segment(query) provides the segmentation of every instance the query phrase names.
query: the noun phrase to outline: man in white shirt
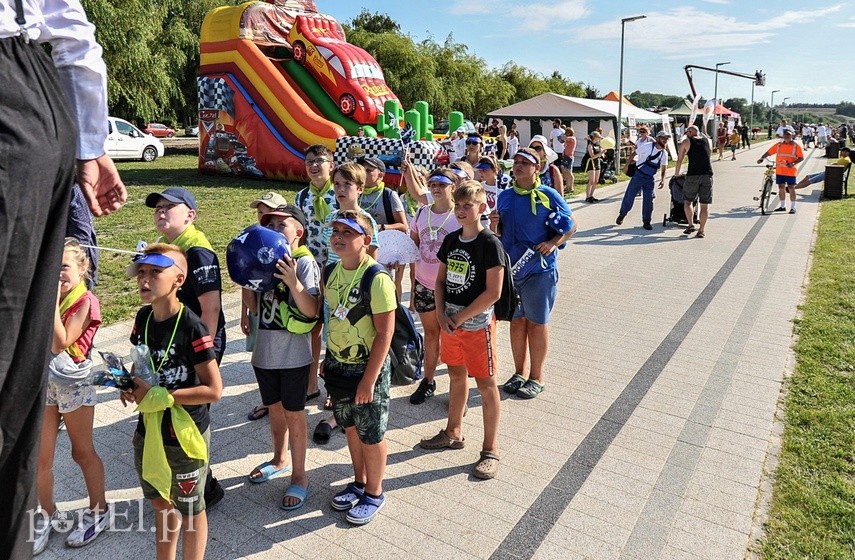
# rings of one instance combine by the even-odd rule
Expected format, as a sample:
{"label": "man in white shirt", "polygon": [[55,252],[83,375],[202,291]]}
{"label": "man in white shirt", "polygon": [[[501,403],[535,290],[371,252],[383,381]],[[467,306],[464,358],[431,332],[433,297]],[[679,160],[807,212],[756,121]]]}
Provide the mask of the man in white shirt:
{"label": "man in white shirt", "polygon": [[816,146],[821,149],[827,146],[829,130],[823,123],[820,123],[817,128],[817,135]]}
{"label": "man in white shirt", "polygon": [[558,154],[563,154],[564,150],[565,136],[565,132],[559,119],[555,119],[553,122],[553,128],[550,132],[550,140],[552,149]]}
{"label": "man in white shirt", "polygon": [[[56,313],[57,283],[72,184],[76,178],[94,215],[110,214],[125,202],[127,194],[116,169],[104,148],[107,134],[106,69],[92,27],[78,0],[0,0],[0,107],[0,201],[0,223],[5,228],[0,245],[5,264],[0,271],[0,321],[5,331],[0,340],[0,417],[4,439],[0,453],[0,559],[30,558],[33,552],[31,532],[36,502],[34,479],[44,405],[48,350]],[[39,43],[50,43],[52,51],[49,57]]]}
{"label": "man in white shirt", "polygon": [[628,185],[616,221],[616,225],[621,225],[626,216],[633,207],[636,196],[640,190],[643,196],[642,211],[643,229],[652,231],[653,193],[656,172],[661,170],[659,188],[664,187],[664,180],[668,162],[667,143],[670,138],[669,134],[663,130],[656,134],[655,142],[647,142],[641,143],[635,156],[637,168]]}
{"label": "man in white shirt", "polygon": [[465,156],[466,148],[466,130],[461,125],[455,132],[455,136],[452,141],[454,153],[450,158],[450,163],[461,160]]}

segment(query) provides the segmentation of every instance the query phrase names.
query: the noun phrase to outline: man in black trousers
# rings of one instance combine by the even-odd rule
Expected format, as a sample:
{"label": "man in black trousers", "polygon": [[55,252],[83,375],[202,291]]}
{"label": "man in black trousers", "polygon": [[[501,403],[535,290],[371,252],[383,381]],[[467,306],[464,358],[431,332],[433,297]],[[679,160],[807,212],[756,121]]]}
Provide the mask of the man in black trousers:
{"label": "man in black trousers", "polygon": [[[118,210],[128,197],[114,165],[103,149],[107,134],[106,73],[101,50],[94,37],[94,28],[88,21],[78,0],[44,0],[40,2],[0,0],[0,124],[0,324],[3,330],[0,339],[0,482],[0,559],[30,558],[34,547],[28,540],[31,518],[26,512],[36,507],[35,478],[40,428],[42,423],[49,345],[54,320],[60,264],[71,190],[75,175],[93,213],[98,216]],[[48,56],[40,43],[51,43],[52,53]]]}

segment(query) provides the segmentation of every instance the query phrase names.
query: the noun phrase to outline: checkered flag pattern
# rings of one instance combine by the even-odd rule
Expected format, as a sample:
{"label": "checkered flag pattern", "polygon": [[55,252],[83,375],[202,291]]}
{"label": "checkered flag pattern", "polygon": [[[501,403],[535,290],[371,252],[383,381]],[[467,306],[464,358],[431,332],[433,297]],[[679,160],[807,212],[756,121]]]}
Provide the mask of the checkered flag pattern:
{"label": "checkered flag pattern", "polygon": [[234,92],[223,77],[214,77],[200,76],[197,80],[199,104],[199,109],[214,109],[226,112],[234,118],[235,109],[234,106]]}
{"label": "checkered flag pattern", "polygon": [[[395,139],[346,136],[337,139],[334,159],[335,165],[340,165],[348,161],[352,161],[360,157],[378,157],[384,161],[388,171],[398,172],[402,156],[402,149],[401,140]],[[442,148],[438,142],[417,141],[408,146],[410,162],[416,165],[420,165],[430,171],[437,166],[436,158]]]}

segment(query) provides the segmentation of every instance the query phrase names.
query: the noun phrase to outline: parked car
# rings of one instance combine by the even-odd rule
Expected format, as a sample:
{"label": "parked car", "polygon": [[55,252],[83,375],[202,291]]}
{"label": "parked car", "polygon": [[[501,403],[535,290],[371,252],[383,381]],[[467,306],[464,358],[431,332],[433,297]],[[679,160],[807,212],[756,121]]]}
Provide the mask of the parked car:
{"label": "parked car", "polygon": [[192,137],[197,137],[199,133],[199,126],[200,125],[196,124],[195,125],[191,125],[186,128],[185,131],[185,136]]}
{"label": "parked car", "polygon": [[169,138],[173,138],[176,134],[175,130],[166,126],[166,125],[159,123],[149,123],[144,130],[145,133],[160,138],[166,137]]}
{"label": "parked car", "polygon": [[138,159],[148,162],[153,161],[158,157],[163,157],[165,148],[161,140],[149,134],[144,133],[127,121],[114,117],[108,117],[109,133],[107,138],[106,147],[107,154],[114,159]]}
{"label": "parked car", "polygon": [[378,115],[383,114],[385,101],[398,99],[386,84],[381,67],[370,54],[359,47],[346,42],[343,30],[338,22],[330,18],[317,15],[298,15],[287,37],[292,47],[294,60],[305,67],[327,94],[337,103],[342,114],[362,124],[376,124]]}

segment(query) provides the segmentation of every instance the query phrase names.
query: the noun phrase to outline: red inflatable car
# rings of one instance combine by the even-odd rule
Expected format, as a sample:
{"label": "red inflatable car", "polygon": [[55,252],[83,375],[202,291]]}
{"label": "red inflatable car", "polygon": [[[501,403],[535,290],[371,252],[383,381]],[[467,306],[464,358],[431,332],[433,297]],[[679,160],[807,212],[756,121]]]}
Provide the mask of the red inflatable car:
{"label": "red inflatable car", "polygon": [[321,16],[299,15],[296,19],[288,35],[288,40],[292,47],[294,59],[308,70],[328,95],[337,102],[342,114],[362,124],[376,124],[378,114],[383,114],[385,100],[398,100],[385,82],[382,70],[376,60],[362,48],[347,43],[342,28],[335,20]]}

